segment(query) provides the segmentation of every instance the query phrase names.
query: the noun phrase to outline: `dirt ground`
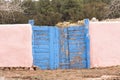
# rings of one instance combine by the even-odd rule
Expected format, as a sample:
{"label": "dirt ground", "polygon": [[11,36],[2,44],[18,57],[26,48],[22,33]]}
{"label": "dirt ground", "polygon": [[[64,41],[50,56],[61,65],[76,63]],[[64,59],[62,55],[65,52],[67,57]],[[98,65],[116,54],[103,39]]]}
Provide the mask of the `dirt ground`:
{"label": "dirt ground", "polygon": [[37,71],[31,70],[0,70],[0,80],[120,80],[120,66],[117,66],[113,67],[101,68],[85,69],[78,69],[80,70],[76,69],[60,70],[35,70]]}

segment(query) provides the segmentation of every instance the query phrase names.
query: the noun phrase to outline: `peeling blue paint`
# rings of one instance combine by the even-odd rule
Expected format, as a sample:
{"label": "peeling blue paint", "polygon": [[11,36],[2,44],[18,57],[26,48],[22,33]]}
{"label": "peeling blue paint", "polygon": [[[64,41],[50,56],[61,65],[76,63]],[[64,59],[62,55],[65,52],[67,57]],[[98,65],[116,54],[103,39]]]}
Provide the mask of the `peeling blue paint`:
{"label": "peeling blue paint", "polygon": [[50,70],[56,69],[60,69],[58,68],[65,69],[69,69],[78,68],[76,69],[85,68],[90,68],[90,48],[89,31],[89,21],[90,20],[86,19],[84,21],[85,24],[82,26],[72,26],[65,28],[59,28],[55,26],[35,26],[33,20],[29,21],[29,22],[33,27],[32,26],[33,32],[33,37],[32,35],[33,42],[32,40],[33,52],[33,61],[34,65],[40,67],[42,69],[52,69]]}

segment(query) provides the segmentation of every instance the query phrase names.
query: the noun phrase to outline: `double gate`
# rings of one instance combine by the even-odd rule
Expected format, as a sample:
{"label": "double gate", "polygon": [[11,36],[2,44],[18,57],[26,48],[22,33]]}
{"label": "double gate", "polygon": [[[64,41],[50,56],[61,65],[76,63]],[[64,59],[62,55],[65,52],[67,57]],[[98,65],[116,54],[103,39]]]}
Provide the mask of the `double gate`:
{"label": "double gate", "polygon": [[82,26],[76,26],[64,28],[60,28],[53,26],[35,26],[33,25],[33,21],[30,21],[33,27],[33,43],[32,41],[33,49],[33,61],[34,65],[40,67],[42,69],[59,69],[57,68],[66,69],[71,69],[75,68],[77,69],[84,68],[88,68],[90,67],[89,50],[89,38],[88,25],[89,21],[87,20],[84,21],[85,24]]}

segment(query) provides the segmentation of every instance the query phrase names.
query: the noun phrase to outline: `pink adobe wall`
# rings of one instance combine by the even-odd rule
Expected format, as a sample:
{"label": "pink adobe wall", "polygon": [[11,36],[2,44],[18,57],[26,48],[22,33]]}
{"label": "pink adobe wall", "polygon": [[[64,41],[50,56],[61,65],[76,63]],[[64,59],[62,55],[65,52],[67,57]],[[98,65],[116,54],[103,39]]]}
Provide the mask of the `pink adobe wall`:
{"label": "pink adobe wall", "polygon": [[32,32],[31,25],[27,24],[17,24],[15,25],[0,25],[0,67],[31,67],[33,62],[32,53]]}
{"label": "pink adobe wall", "polygon": [[90,29],[90,53],[91,63],[91,67],[102,67],[113,66],[120,65],[120,22],[90,22],[90,27],[89,25]]}

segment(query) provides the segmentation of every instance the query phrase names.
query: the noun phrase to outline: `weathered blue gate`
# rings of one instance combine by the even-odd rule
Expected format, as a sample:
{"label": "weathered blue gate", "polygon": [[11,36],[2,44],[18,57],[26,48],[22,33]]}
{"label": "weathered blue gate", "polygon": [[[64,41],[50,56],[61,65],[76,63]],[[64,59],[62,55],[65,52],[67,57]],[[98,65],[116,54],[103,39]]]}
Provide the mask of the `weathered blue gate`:
{"label": "weathered blue gate", "polygon": [[65,28],[61,28],[60,31],[60,51],[59,60],[60,58],[59,63],[59,68],[65,69],[78,68],[76,69],[83,68],[89,68],[90,66],[89,51],[89,41],[88,26],[88,20],[85,20],[85,25],[81,26],[73,26]]}
{"label": "weathered blue gate", "polygon": [[45,26],[39,27],[41,26],[35,26],[33,25],[33,21],[30,21],[33,27],[33,44],[32,42],[33,48],[33,60],[34,64],[42,69],[56,69],[60,68],[63,69],[78,68],[76,69],[83,68],[88,68],[90,67],[89,50],[89,42],[88,25],[88,20],[85,20],[85,25],[81,26],[76,26],[65,28],[58,28],[54,26],[53,27],[49,26]]}
{"label": "weathered blue gate", "polygon": [[58,47],[58,43],[59,43],[56,37],[58,37],[58,29],[57,27],[53,27],[41,26],[43,27],[38,26],[34,26],[33,29],[33,43],[32,41],[33,49],[33,61],[34,65],[35,65],[41,68],[42,69],[56,69],[56,67],[59,67],[54,63],[56,63],[59,49]]}

